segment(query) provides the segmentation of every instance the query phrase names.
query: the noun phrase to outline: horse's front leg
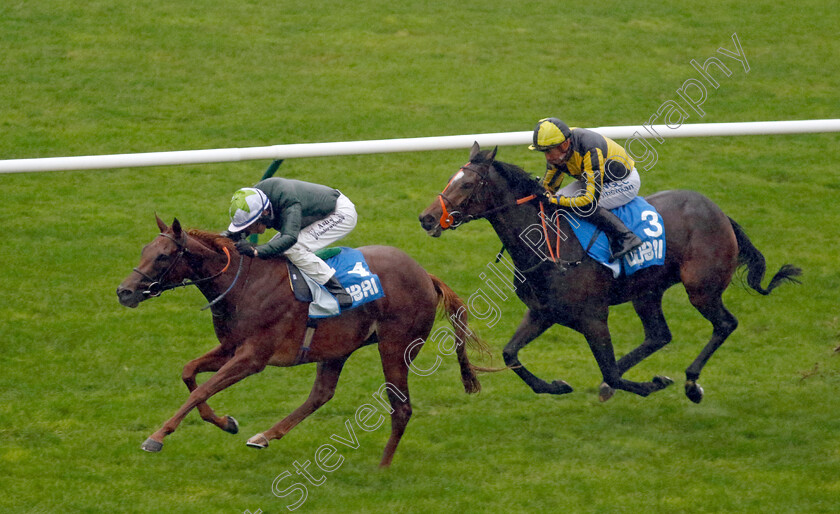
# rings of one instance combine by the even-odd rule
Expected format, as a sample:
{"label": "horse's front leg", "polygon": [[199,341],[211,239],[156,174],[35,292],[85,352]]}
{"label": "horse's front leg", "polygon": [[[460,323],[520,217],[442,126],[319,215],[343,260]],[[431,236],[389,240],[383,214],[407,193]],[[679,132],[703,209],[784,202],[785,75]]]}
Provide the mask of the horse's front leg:
{"label": "horse's front leg", "polygon": [[154,452],[161,451],[163,444],[163,438],[175,431],[179,424],[190,411],[218,392],[232,385],[250,375],[261,371],[266,365],[271,352],[261,352],[256,350],[253,345],[240,347],[232,358],[227,362],[207,381],[191,392],[187,401],[163,426],[146,440],[141,447],[145,451]]}
{"label": "horse's front leg", "polygon": [[[607,322],[607,306],[602,312],[581,322],[581,331],[586,339],[602,373],[603,380],[610,388],[625,390],[644,397],[654,392],[665,388],[674,382],[670,378],[662,376],[656,376],[649,382],[635,382],[622,378],[622,372],[617,364]],[[593,316],[592,310],[588,311],[589,316]],[[602,401],[604,400],[602,387]]]}
{"label": "horse's front leg", "polygon": [[525,368],[518,359],[518,353],[522,348],[535,339],[555,323],[546,316],[542,316],[529,309],[513,336],[503,351],[503,357],[506,365],[510,368],[536,393],[563,394],[573,392],[573,387],[561,380],[556,380],[550,383],[537,377]]}
{"label": "horse's front leg", "polygon": [[[182,379],[188,388],[191,393],[197,388],[196,375],[203,372],[216,372],[227,362],[233,357],[233,353],[219,345],[208,353],[187,363],[183,368]],[[218,417],[212,409],[205,401],[196,406],[202,419],[217,426],[228,433],[235,434],[238,432],[238,422],[232,416]]]}

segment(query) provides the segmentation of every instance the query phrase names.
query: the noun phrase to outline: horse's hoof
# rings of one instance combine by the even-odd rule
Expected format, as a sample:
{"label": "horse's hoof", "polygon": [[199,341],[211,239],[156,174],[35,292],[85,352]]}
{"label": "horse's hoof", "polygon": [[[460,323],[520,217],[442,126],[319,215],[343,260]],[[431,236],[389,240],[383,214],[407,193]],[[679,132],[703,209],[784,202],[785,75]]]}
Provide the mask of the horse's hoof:
{"label": "horse's hoof", "polygon": [[229,433],[233,434],[237,434],[239,430],[239,425],[236,419],[228,415],[226,418],[227,423],[223,430]]}
{"label": "horse's hoof", "polygon": [[247,446],[253,448],[262,449],[267,448],[269,444],[269,440],[261,433],[250,438],[246,443]]}
{"label": "horse's hoof", "polygon": [[160,452],[164,444],[155,440],[150,437],[141,445],[141,449],[147,452]]}
{"label": "horse's hoof", "polygon": [[536,387],[532,388],[535,393],[540,394],[548,394],[557,395],[569,393],[573,391],[573,389],[567,382],[560,380],[556,380],[551,383],[548,383],[543,381]]}
{"label": "horse's hoof", "polygon": [[603,381],[599,387],[599,395],[598,397],[600,402],[605,402],[612,398],[615,393],[615,389],[614,389],[604,382]]}
{"label": "horse's hoof", "polygon": [[564,381],[560,380],[556,380],[551,383],[551,389],[550,394],[560,395],[561,394],[565,394],[573,392],[573,388],[569,384]]}
{"label": "horse's hoof", "polygon": [[569,384],[564,381],[560,380],[556,380],[551,383],[545,383],[542,387],[535,391],[540,394],[548,394],[557,395],[566,394],[572,392],[573,388]]}
{"label": "horse's hoof", "polygon": [[672,379],[666,376],[655,376],[652,380],[653,383],[657,385],[659,389],[663,389],[673,384],[674,382]]}
{"label": "horse's hoof", "polygon": [[702,401],[704,392],[703,388],[693,380],[687,380],[685,384],[685,393],[688,398],[694,403],[698,404]]}
{"label": "horse's hoof", "polygon": [[561,380],[556,380],[550,384],[540,379],[540,382],[536,385],[530,387],[536,394],[564,394],[573,392],[572,386]]}

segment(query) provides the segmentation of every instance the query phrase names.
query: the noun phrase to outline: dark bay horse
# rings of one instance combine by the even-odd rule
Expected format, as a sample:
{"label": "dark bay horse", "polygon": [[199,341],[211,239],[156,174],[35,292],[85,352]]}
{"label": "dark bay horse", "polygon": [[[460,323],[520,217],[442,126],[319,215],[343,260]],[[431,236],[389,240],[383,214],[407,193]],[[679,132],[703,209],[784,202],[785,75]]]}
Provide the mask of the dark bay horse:
{"label": "dark bay horse", "polygon": [[[247,441],[250,447],[265,448],[271,439],[278,439],[332,398],[343,366],[351,353],[362,346],[377,343],[386,382],[378,392],[378,400],[391,414],[391,432],[380,465],[388,466],[411,415],[408,385],[409,366],[431,331],[438,309],[445,311],[453,325],[463,385],[467,393],[479,392],[480,387],[462,342],[486,352],[486,346],[468,330],[463,301],[444,283],[428,273],[408,255],[396,248],[384,246],[360,247],[372,272],[379,276],[385,296],[335,317],[320,320],[307,352],[301,353],[308,314],[308,303],[295,300],[289,285],[288,270],[284,259],[262,260],[239,256],[230,240],[208,232],[182,229],[177,218],[169,228],[157,217],[160,235],[144,247],[139,265],[116,290],[119,300],[123,306],[135,307],[142,301],[191,280],[211,303],[215,333],[220,343],[215,349],[185,365],[182,377],[190,392],[187,402],[142,445],[145,451],[160,451],[164,437],[173,432],[189,411],[196,407],[203,419],[230,433],[238,433],[238,423],[230,416],[220,417],[205,403],[212,395],[269,366],[291,366],[308,362],[317,362],[316,379],[308,399],[285,419]],[[200,372],[216,372],[198,387],[195,378]],[[381,398],[387,392],[390,408]]]}
{"label": "dark bay horse", "polygon": [[[515,267],[514,284],[518,296],[529,309],[503,352],[505,362],[536,393],[565,394],[573,389],[560,379],[549,383],[530,373],[518,360],[519,351],[553,325],[558,324],[574,329],[584,335],[603,375],[600,398],[606,401],[617,388],[644,396],[667,387],[673,381],[658,375],[648,382],[637,382],[622,378],[625,372],[671,341],[672,336],[663,314],[662,303],[664,292],[674,284],[682,282],[692,305],[713,325],[712,337],[686,371],[685,394],[696,404],[703,399],[703,390],[697,383],[702,369],[715,351],[737,327],[737,319],[723,306],[722,295],[737,268],[744,265],[747,270],[747,285],[765,296],[785,280],[796,282],[801,269],[786,264],[773,276],[766,289],[760,285],[766,270],[764,257],[750,241],[743,229],[708,198],[692,191],[664,191],[645,197],[662,215],[666,238],[666,256],[664,265],[646,268],[626,277],[614,278],[610,270],[587,256],[574,236],[565,216],[558,210],[541,213],[542,187],[536,179],[519,167],[495,160],[496,150],[481,150],[476,142],[472,149],[469,161],[452,178],[444,190],[419,217],[422,226],[433,237],[440,237],[441,231],[478,218],[487,218],[508,251]],[[645,336],[642,344],[616,361],[608,325],[609,306],[628,302],[632,303],[643,324]],[[544,235],[535,239],[534,232]]]}

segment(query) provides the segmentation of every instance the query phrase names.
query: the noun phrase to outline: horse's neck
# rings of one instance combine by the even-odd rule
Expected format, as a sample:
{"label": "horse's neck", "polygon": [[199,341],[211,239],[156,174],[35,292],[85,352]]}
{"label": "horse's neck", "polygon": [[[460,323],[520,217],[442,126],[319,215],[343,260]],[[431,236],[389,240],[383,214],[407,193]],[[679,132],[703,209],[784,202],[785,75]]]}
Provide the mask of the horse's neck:
{"label": "horse's neck", "polygon": [[[224,299],[226,303],[234,304],[240,300],[243,295],[263,294],[274,289],[279,291],[282,286],[288,284],[288,270],[286,258],[281,258],[265,260],[256,258],[247,258],[233,250],[226,271],[214,279],[198,284],[199,289],[209,301],[213,301],[221,294],[227,292]],[[205,277],[211,277],[224,268],[227,262],[227,257],[220,254],[214,254],[203,260],[200,270],[196,269],[194,280],[199,280]]]}
{"label": "horse's neck", "polygon": [[[225,253],[221,253],[198,240],[189,243],[188,249],[191,254],[199,257],[191,260],[190,267],[192,271],[191,279],[208,300],[213,300],[225,291],[233,283],[240,265],[240,260],[244,258],[234,250],[228,250],[230,257]],[[246,264],[243,262],[243,272]]]}
{"label": "horse's neck", "polygon": [[533,268],[549,257],[564,260],[572,260],[577,253],[572,245],[578,245],[569,224],[562,215],[545,214],[545,218],[541,217],[539,208],[530,202],[490,216],[488,220],[491,224],[510,255],[517,268],[522,271]]}

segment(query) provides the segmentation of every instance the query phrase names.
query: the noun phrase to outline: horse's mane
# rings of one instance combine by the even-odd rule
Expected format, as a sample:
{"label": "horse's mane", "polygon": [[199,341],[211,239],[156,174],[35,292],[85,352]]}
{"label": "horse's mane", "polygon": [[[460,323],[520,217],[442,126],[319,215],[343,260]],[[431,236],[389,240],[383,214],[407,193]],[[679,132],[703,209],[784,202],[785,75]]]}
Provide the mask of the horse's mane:
{"label": "horse's mane", "polygon": [[[538,179],[523,169],[516,165],[496,160],[493,160],[491,164],[496,171],[508,184],[511,190],[518,195],[523,196],[527,196],[533,194],[540,196],[543,194],[544,190]],[[490,157],[491,150],[483,150],[470,160],[477,164],[487,164]]]}
{"label": "horse's mane", "polygon": [[494,160],[493,165],[494,169],[506,180],[513,191],[519,195],[524,196],[533,194],[541,196],[545,190],[540,183],[539,179],[533,176],[529,173],[521,168],[515,165]]}
{"label": "horse's mane", "polygon": [[214,249],[221,253],[225,247],[231,252],[235,250],[233,241],[229,238],[223,237],[218,233],[197,229],[187,229],[187,234],[203,243],[204,245]]}

